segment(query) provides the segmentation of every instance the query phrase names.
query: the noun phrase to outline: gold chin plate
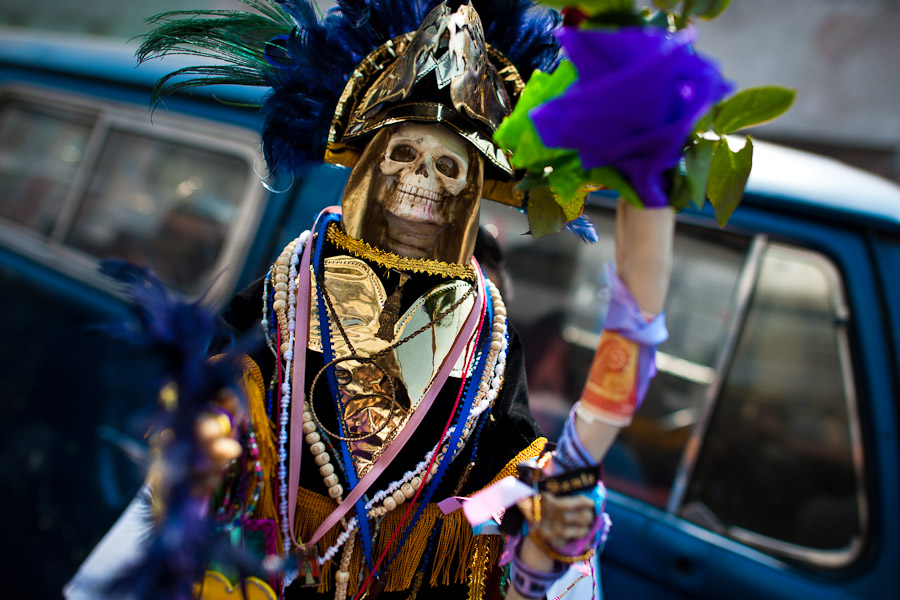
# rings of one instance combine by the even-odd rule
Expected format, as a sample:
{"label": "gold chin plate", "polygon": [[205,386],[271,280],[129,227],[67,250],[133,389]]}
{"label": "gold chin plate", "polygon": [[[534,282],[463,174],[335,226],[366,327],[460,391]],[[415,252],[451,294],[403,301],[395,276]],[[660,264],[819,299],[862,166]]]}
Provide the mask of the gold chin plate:
{"label": "gold chin plate", "polygon": [[[348,442],[359,475],[365,474],[415,410],[447,356],[475,302],[471,297],[441,321],[377,360],[378,366],[391,377],[397,390],[398,404],[391,415],[390,387],[383,379],[384,373],[373,365],[352,360],[338,363],[338,385],[344,410],[345,432],[350,438],[377,431],[361,440]],[[392,340],[378,339],[379,317],[387,296],[383,284],[364,261],[349,256],[338,256],[325,259],[325,287],[339,319],[353,347],[349,348],[335,326],[331,326],[330,337],[335,358],[353,355],[369,357],[421,328],[467,293],[473,284],[461,281],[453,281],[437,286],[416,301],[398,320]],[[311,273],[311,305],[308,348],[317,352],[323,352],[317,304],[317,285]],[[461,358],[450,374],[461,378],[463,367]]]}

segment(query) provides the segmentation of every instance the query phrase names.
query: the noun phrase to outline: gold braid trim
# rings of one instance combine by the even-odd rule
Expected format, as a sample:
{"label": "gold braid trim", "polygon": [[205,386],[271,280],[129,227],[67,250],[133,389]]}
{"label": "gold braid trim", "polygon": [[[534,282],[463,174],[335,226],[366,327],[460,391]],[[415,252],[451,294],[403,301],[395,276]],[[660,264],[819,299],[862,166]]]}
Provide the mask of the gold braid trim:
{"label": "gold braid trim", "polygon": [[[277,522],[277,515],[274,490],[274,475],[277,471],[277,461],[276,438],[274,425],[267,416],[265,407],[266,387],[260,370],[256,363],[249,357],[245,355],[242,359],[244,370],[242,381],[242,385],[245,395],[247,408],[256,439],[264,480],[262,490],[254,516],[259,519],[270,519]],[[278,534],[277,542],[280,553],[282,550],[280,535],[280,528],[275,527]]]}
{"label": "gold braid trim", "polygon": [[[481,595],[468,596],[473,600],[482,598],[488,570],[499,561],[501,546],[497,536],[473,536],[472,529],[461,510],[444,516],[436,503],[427,506],[388,571],[385,591],[404,591],[410,589],[418,572],[419,564],[426,550],[429,537],[439,518],[443,520],[428,581],[431,586],[465,582],[475,567],[480,575],[475,584],[475,591],[480,591]],[[294,531],[298,539],[308,539],[335,508],[335,500],[300,487],[296,503],[303,509],[298,512]],[[385,515],[374,550],[376,555],[382,553],[405,512],[406,504]],[[491,483],[515,474],[518,463],[538,456],[546,443],[546,438],[539,438],[508,462]],[[330,560],[322,568],[322,583],[318,589],[320,594],[333,590],[335,562]],[[317,544],[320,554],[335,543],[342,527],[332,527]],[[350,572],[355,573],[363,568],[360,545],[356,545],[351,559]],[[352,596],[358,591],[356,579],[351,577],[347,592]],[[393,553],[401,536],[397,536],[389,550],[389,556]],[[471,592],[473,582],[468,578]]]}
{"label": "gold braid trim", "polygon": [[480,535],[476,537],[475,549],[470,562],[469,587],[468,600],[480,600],[484,597],[485,589],[492,551],[492,545],[495,536]]}
{"label": "gold braid trim", "polygon": [[416,259],[404,257],[376,248],[361,240],[352,237],[343,232],[336,223],[332,223],[328,227],[326,237],[329,242],[358,258],[369,260],[387,269],[395,269],[408,272],[420,272],[450,278],[460,279],[471,281],[475,281],[475,270],[472,266],[427,259]]}

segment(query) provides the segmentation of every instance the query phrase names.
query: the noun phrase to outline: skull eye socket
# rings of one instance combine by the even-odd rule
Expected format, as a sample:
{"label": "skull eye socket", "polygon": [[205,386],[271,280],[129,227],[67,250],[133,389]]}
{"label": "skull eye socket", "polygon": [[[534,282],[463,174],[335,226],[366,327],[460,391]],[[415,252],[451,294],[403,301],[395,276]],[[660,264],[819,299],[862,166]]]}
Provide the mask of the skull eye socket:
{"label": "skull eye socket", "polygon": [[457,178],[460,172],[460,168],[457,161],[447,156],[443,156],[438,159],[435,164],[435,168],[442,174],[451,178]]}
{"label": "skull eye socket", "polygon": [[399,144],[392,149],[390,159],[399,162],[411,162],[416,159],[418,153],[414,148],[406,144]]}

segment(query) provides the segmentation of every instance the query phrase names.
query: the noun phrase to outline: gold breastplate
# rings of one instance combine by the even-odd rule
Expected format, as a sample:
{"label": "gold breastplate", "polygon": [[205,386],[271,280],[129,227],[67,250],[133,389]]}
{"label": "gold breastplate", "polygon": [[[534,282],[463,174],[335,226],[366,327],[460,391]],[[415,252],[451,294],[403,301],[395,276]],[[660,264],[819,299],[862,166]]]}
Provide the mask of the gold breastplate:
{"label": "gold breastplate", "polygon": [[[422,296],[396,321],[392,340],[378,338],[379,318],[387,297],[383,284],[366,262],[349,256],[337,256],[325,259],[324,283],[350,345],[333,324],[329,327],[332,349],[335,359],[351,356],[372,357],[428,324],[426,330],[376,359],[377,365],[350,359],[336,364],[336,376],[343,414],[337,416],[343,420],[346,436],[357,439],[348,443],[358,474],[365,474],[415,411],[445,360],[475,301],[471,295],[455,310],[438,322],[430,323],[437,315],[451,306],[470,290],[472,283],[455,280],[439,285]],[[311,281],[309,349],[322,353],[317,297],[317,286],[314,276]],[[398,401],[391,411],[392,397],[385,373],[392,379]],[[462,357],[451,372],[451,376],[462,377]]]}

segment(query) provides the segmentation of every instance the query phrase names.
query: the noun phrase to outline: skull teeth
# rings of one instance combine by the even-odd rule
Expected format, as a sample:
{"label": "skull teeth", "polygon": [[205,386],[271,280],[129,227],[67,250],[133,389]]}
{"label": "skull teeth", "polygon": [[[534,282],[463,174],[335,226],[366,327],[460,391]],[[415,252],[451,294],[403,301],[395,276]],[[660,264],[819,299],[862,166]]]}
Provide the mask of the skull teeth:
{"label": "skull teeth", "polygon": [[400,183],[397,188],[399,193],[404,194],[431,201],[439,201],[442,199],[442,195],[438,192],[407,184]]}

